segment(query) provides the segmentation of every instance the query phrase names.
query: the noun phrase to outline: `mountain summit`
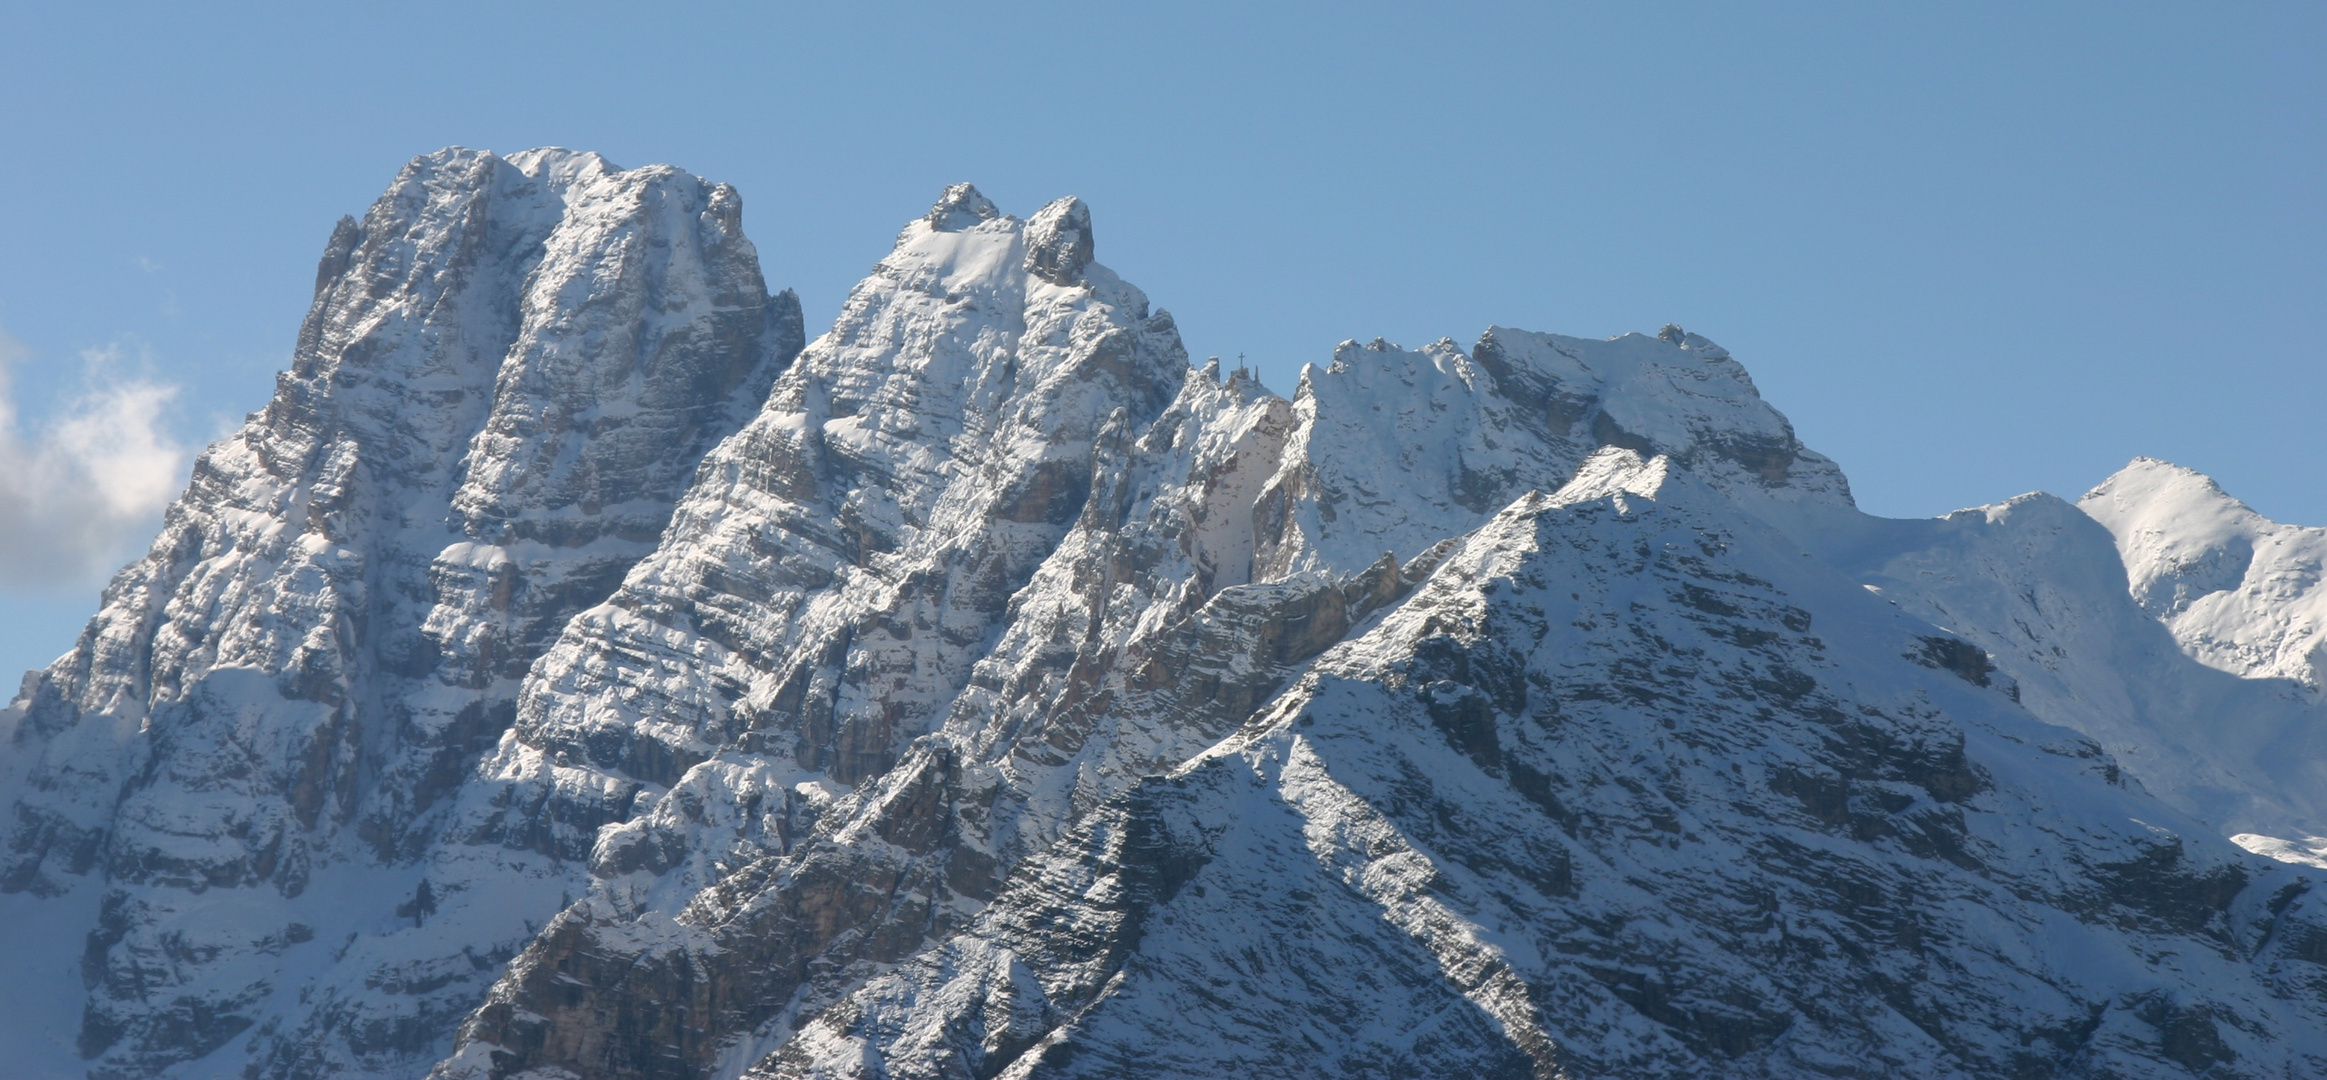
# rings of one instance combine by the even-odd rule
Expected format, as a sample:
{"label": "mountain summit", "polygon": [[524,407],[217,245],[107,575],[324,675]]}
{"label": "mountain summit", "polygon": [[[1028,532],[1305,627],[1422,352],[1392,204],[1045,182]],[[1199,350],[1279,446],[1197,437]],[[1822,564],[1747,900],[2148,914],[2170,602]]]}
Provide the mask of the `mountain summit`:
{"label": "mountain summit", "polygon": [[2327,683],[2327,530],[2274,523],[2232,498],[2201,473],[2154,459],[2139,458],[2083,496],[2077,505],[2115,535],[2135,599],[2147,611],[2163,620],[2188,652],[2210,666],[2245,677],[2285,678],[2301,684],[2316,699]]}
{"label": "mountain summit", "polygon": [[312,1078],[1162,1077],[2327,1076],[2327,900],[2308,838],[2327,835],[2314,532],[2268,523],[2186,470],[2140,461],[2075,504],[2040,494],[1921,522],[1861,514],[1837,465],[1803,445],[1726,349],[1676,326],[1599,341],[1492,326],[1470,345],[1344,342],[1286,398],[1186,354],[1173,319],[1099,261],[1091,208],[1070,196],[1018,219],[962,183],[911,222],[813,343],[790,293],[766,293],[733,190],[666,167],[621,171],[592,154],[450,150],[415,160],[367,215],[334,231],[293,366],[267,408],[206,454],[150,554],[121,573],[75,651],[32,677],[7,713],[0,909],[18,922],[4,957],[28,1004],[0,1033],[36,1076]]}
{"label": "mountain summit", "polygon": [[[362,220],[342,219],[322,256],[314,302],[273,400],[201,457],[149,554],[119,573],[74,651],[28,681],[16,706],[8,765],[9,830],[0,887],[97,905],[80,966],[90,988],[75,1047],[96,1076],[183,1075],[216,1052],[280,1065],[278,1076],[409,1060],[440,1042],[479,971],[400,966],[433,950],[484,958],[522,942],[526,912],[511,907],[479,941],[393,942],[394,904],[418,893],[421,855],[442,839],[457,792],[507,725],[524,672],[574,614],[604,599],[661,533],[699,458],[744,422],[802,342],[797,300],[765,291],[735,191],[666,167],[621,171],[597,156],[547,148],[503,157],[455,148],[412,161]],[[385,976],[386,1002],[327,1017],[312,995],[342,973]]]}

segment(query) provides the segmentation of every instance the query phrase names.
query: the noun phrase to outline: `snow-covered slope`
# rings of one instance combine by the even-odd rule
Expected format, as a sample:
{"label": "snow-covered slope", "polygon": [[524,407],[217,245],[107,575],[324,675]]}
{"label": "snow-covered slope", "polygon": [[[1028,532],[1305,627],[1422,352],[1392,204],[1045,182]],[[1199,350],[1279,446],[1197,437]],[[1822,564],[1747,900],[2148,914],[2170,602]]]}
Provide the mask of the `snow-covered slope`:
{"label": "snow-covered slope", "polygon": [[2254,512],[2200,473],[2155,459],[2139,458],[2083,496],[2077,506],[2111,530],[2129,575],[2131,591],[2144,610],[2164,621],[2187,652],[2210,666],[2242,676],[2293,680],[2318,699],[2327,680],[2327,530],[2279,524]]}
{"label": "snow-covered slope", "polygon": [[1982,655],[1957,658],[1971,668],[1989,664],[2031,713],[2094,737],[2155,796],[2223,832],[2305,837],[2327,832],[2327,711],[2286,680],[2240,678],[2207,666],[2183,652],[2168,629],[2137,606],[2107,530],[2065,500],[2036,493],[1926,521],[1863,520],[1856,528],[1829,528],[1804,543],[1899,606],[1977,645]]}
{"label": "snow-covered slope", "polygon": [[693,937],[670,920],[691,895],[756,859],[783,856],[808,839],[835,796],[890,769],[914,738],[937,726],[1013,615],[1012,600],[1086,512],[1099,457],[1148,426],[1177,396],[1187,363],[1170,317],[1095,261],[1088,209],[1062,198],[1026,221],[1004,215],[968,185],[957,185],[899,236],[895,249],[850,296],[834,328],[809,346],[778,383],[759,417],[709,457],[661,545],[611,601],[579,617],[537,668],[495,761],[481,822],[548,851],[589,858],[600,892],[553,923],[510,979],[566,985],[519,1008],[490,1007],[470,1024],[471,1042],[525,1061],[684,1071],[737,1023],[757,1023],[791,992],[785,976],[837,935],[861,951],[869,880],[861,868],[830,874],[797,904],[836,907],[789,934],[688,952]]}
{"label": "snow-covered slope", "polygon": [[[906,228],[822,337],[800,349],[796,305],[763,292],[729,192],[665,168],[621,172],[586,154],[427,157],[333,243],[298,360],[274,406],[210,454],[151,557],[126,571],[79,651],[27,683],[4,769],[15,813],[1,914],[45,929],[7,942],[30,1018],[93,973],[79,1064],[23,1018],[10,1040],[56,1074],[304,1077],[1283,1076],[2285,1076],[2327,1068],[2327,923],[2307,842],[2327,815],[2317,694],[2261,668],[2224,672],[2185,655],[2106,528],[2050,495],[1918,522],[1869,518],[1724,349],[1676,327],[1600,341],[1492,327],[1470,346],[1345,342],[1287,398],[1184,354],[1171,318],[1100,263],[1090,208],[1066,197],[1018,220],[962,184]],[[2285,654],[2310,592],[2255,595],[2237,632]],[[2243,518],[2192,541],[2150,500],[2151,547],[2203,549]]]}
{"label": "snow-covered slope", "polygon": [[1885,604],[1735,508],[1682,466],[1613,447],[1557,495],[1526,495],[1461,542],[1418,590],[1213,750],[1087,814],[1064,843],[1031,861],[965,930],[823,1011],[749,1077],[1516,1076],[1984,1076],[2309,1075],[2327,1068],[2327,1002],[2308,942],[2327,929],[2327,909],[2292,869],[2242,854],[2133,790],[2089,741],[2029,719],[2004,693],[1920,660],[1947,636]]}
{"label": "snow-covered slope", "polygon": [[[241,1072],[238,1061],[182,1066],[246,1036],[231,1057],[290,1055],[261,1072],[307,1076],[346,1064],[395,1069],[438,1046],[496,950],[504,955],[561,902],[554,871],[506,867],[487,910],[448,895],[443,916],[396,910],[421,891],[414,859],[442,836],[453,793],[508,722],[519,677],[575,611],[601,600],[655,541],[701,454],[744,421],[801,341],[796,300],[766,294],[733,190],[664,166],[623,172],[596,156],[551,149],[508,156],[453,149],[414,160],[361,221],[342,219],[319,266],[316,299],[273,401],[203,455],[149,555],[120,573],[74,651],[30,678],[12,710],[5,798],[12,806],[1,888],[38,895],[102,893],[81,962],[90,992],[77,1030],[40,1034],[75,1041],[96,1076]],[[327,1015],[329,969],[373,986],[367,1007]]]}
{"label": "snow-covered slope", "polygon": [[[632,820],[596,834],[597,891],[550,925],[468,1026],[452,1075],[552,1066],[620,1076],[684,1076],[783,1035],[785,1020],[942,935],[989,897],[1016,861],[1056,840],[1079,813],[1231,732],[1293,672],[1427,572],[1441,545],[1528,489],[1561,482],[1608,439],[1677,454],[1741,497],[1849,506],[1838,470],[1800,445],[1725,351],[1680,331],[1597,342],[1496,328],[1474,349],[1347,344],[1286,403],[1241,377],[1153,367],[1179,358],[1176,341],[1096,263],[1061,281],[1042,238],[1059,202],[1021,226],[958,188],[900,237],[898,248],[772,393],[767,413],[715,455],[681,514],[660,550],[611,604],[580,619],[540,667],[503,756],[506,781],[568,806],[630,805]],[[972,331],[1014,372],[1009,385],[947,358]],[[1037,530],[1007,500],[1026,487],[1073,492]],[[1079,349],[1036,351],[1057,311],[1082,321]],[[854,464],[864,429],[916,436],[882,444],[879,472]],[[865,384],[922,407],[897,423]],[[1072,461],[1072,480],[1041,480],[1046,461]],[[1090,244],[1088,213],[1073,203],[1074,238]],[[583,809],[557,820],[613,820],[619,810]],[[1086,393],[1094,372],[1115,381],[1105,396]],[[998,388],[991,403],[954,386]],[[837,783],[863,785],[827,807]]]}

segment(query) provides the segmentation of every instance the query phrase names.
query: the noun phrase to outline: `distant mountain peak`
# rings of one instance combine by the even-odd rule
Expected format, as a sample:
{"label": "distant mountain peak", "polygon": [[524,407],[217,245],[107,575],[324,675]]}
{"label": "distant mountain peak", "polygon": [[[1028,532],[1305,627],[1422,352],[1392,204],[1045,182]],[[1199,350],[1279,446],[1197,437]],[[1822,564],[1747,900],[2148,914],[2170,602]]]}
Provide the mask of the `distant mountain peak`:
{"label": "distant mountain peak", "polygon": [[1000,217],[1000,210],[971,184],[965,182],[948,185],[924,219],[932,229],[940,231],[955,231]]}
{"label": "distant mountain peak", "polygon": [[2114,534],[2135,598],[2145,610],[2164,620],[2189,652],[2209,665],[2244,676],[2292,679],[2317,696],[2327,685],[2327,529],[2288,525],[2269,520],[2226,492],[2208,475],[2158,458],[2139,457],[2082,496],[2077,505]]}

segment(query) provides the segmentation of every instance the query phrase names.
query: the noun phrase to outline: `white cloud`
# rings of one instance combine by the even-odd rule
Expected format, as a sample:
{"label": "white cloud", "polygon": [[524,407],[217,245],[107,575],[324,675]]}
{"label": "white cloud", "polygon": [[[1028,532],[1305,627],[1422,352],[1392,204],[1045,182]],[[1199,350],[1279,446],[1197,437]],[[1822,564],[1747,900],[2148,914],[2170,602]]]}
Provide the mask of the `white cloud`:
{"label": "white cloud", "polygon": [[82,386],[52,416],[29,431],[21,427],[9,371],[28,351],[0,330],[0,587],[83,587],[100,580],[151,535],[160,512],[182,483],[189,452],[162,424],[164,411],[178,387],[123,373],[120,349],[86,350]]}

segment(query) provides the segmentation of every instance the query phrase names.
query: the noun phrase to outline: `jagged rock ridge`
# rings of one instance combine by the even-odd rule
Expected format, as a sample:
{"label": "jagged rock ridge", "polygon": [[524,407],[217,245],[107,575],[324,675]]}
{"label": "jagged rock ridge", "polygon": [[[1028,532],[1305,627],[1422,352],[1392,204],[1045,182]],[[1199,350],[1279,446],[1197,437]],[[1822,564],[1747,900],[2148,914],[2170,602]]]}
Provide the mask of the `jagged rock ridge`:
{"label": "jagged rock ridge", "polygon": [[[2175,1075],[2235,1063],[2267,1076],[2326,1064],[2316,964],[2283,943],[2327,928],[2327,911],[2291,868],[2241,859],[2227,844],[2184,845],[2200,829],[2125,788],[2091,744],[2021,714],[2002,691],[1917,662],[1931,627],[1885,605],[1769,527],[1738,515],[1681,468],[1614,447],[1557,495],[1526,495],[1462,542],[1412,597],[1312,668],[1230,740],[1086,816],[1064,843],[1035,859],[967,929],[821,1013],[746,1076],[1852,1076]],[[2175,951],[2168,965],[2092,966],[2093,954],[2146,955]]]}
{"label": "jagged rock ridge", "polygon": [[[1469,347],[1345,343],[1288,398],[1186,359],[1171,319],[1097,261],[1090,209],[1062,198],[1021,221],[959,184],[915,223],[790,367],[780,298],[655,279],[608,295],[760,297],[759,351],[689,353],[712,423],[662,425],[663,467],[641,475],[631,409],[604,401],[642,330],[572,333],[563,314],[470,355],[499,400],[424,491],[438,493],[371,562],[415,561],[393,613],[436,649],[362,653],[386,704],[461,734],[366,756],[357,814],[300,830],[357,918],[331,953],[275,928],[190,969],[210,1015],[256,1027],[179,1070],[260,1076],[416,1076],[465,1010],[443,1077],[1440,1075],[2305,1075],[2327,1062],[2327,921],[2305,870],[2244,853],[2219,834],[2316,835],[2327,784],[2302,768],[2319,707],[2260,667],[2229,674],[2193,661],[2136,598],[2107,529],[2049,495],[1915,523],[1863,516],[1835,464],[1805,448],[1726,350],[1676,327],[1601,342],[1494,327]],[[558,230],[613,199],[614,171],[583,156],[535,153],[482,169],[515,190],[566,190]],[[102,988],[92,999],[139,1024],[96,1067],[135,1076],[193,1056],[163,1007]],[[420,305],[457,333],[421,334],[410,387],[437,389],[447,341],[477,341],[502,308],[483,300]],[[580,258],[506,288],[576,308],[625,258]],[[172,757],[307,730],[279,711],[183,736]],[[453,252],[497,204],[451,195],[413,252]],[[69,816],[52,774],[18,810],[22,837]],[[705,193],[694,218],[744,254],[730,194]],[[588,578],[522,618],[501,614],[540,583]],[[333,410],[384,384],[370,376],[314,385]],[[25,881],[73,894],[75,874],[44,854]],[[324,276],[357,274],[361,245],[336,237]],[[310,574],[280,591],[339,604]],[[275,616],[222,629],[280,640]]]}
{"label": "jagged rock ridge", "polygon": [[[319,267],[315,301],[272,402],[202,456],[150,554],[121,572],[73,653],[28,679],[13,729],[10,829],[0,887],[42,893],[103,890],[102,913],[82,963],[92,987],[78,1042],[97,1076],[149,1076],[206,1055],[260,1023],[250,1052],[264,1059],[271,1030],[300,1024],[318,953],[339,948],[338,966],[389,984],[382,1008],[309,1031],[290,1071],[399,1066],[436,1045],[477,972],[462,957],[509,950],[523,936],[525,910],[502,911],[482,937],[438,932],[403,961],[450,956],[462,971],[418,976],[452,992],[434,993],[383,967],[400,949],[352,948],[395,918],[351,918],[349,890],[418,894],[413,860],[438,840],[459,787],[510,719],[518,680],[573,613],[603,599],[661,532],[699,457],[743,422],[802,341],[797,300],[765,291],[735,191],[666,167],[621,171],[595,155],[543,149],[504,157],[455,149],[414,160],[363,219],[339,222]],[[530,906],[555,910],[557,884]]]}
{"label": "jagged rock ridge", "polygon": [[[992,895],[1006,869],[1057,838],[1074,816],[1229,733],[1294,671],[1427,574],[1439,544],[1545,478],[1564,478],[1606,439],[1665,448],[1765,500],[1848,501],[1839,472],[1801,446],[1724,351],[1696,336],[1594,342],[1497,328],[1470,354],[1445,341],[1419,352],[1351,342],[1288,403],[1242,379],[1149,366],[1160,393],[1096,423],[1109,398],[1055,411],[1042,388],[1092,369],[1078,353],[1015,357],[1017,377],[1037,390],[1010,409],[1049,430],[1021,440],[950,390],[985,383],[944,363],[963,317],[896,282],[945,281],[953,304],[981,314],[1028,296],[1024,340],[1045,337],[1035,300],[1061,294],[1078,308],[1107,302],[1113,278],[1093,264],[1071,292],[1055,293],[1045,221],[1078,221],[1062,234],[1089,245],[1088,214],[1056,202],[1023,228],[954,188],[852,297],[835,331],[811,346],[770,397],[769,412],[714,456],[689,504],[716,507],[703,529],[683,509],[664,546],[611,605],[583,617],[539,669],[504,761],[570,805],[610,792],[643,808],[596,837],[597,893],[555,921],[465,1030],[461,1072],[557,1067],[636,1077],[696,1075],[743,1030],[780,1038],[781,1022],[939,936]],[[943,434],[949,460],[978,447],[966,494],[919,495],[915,502],[969,511],[908,520],[899,540],[877,535],[865,576],[838,564],[828,533],[869,501],[852,470],[812,471],[840,432],[901,426],[829,389],[877,382],[953,411],[911,425]],[[1027,536],[1005,497],[1043,466],[1008,459],[1016,446],[1071,447],[1077,496],[989,604],[985,624],[896,615],[900,578],[958,590],[975,576],[923,574],[921,562]],[[824,741],[869,729],[881,739],[857,750],[898,764],[827,808],[829,785],[875,778]],[[928,482],[887,469],[881,500]],[[912,335],[867,334],[900,322],[925,327]],[[690,770],[656,772],[662,762],[692,758]],[[774,597],[779,618],[749,602]]]}

